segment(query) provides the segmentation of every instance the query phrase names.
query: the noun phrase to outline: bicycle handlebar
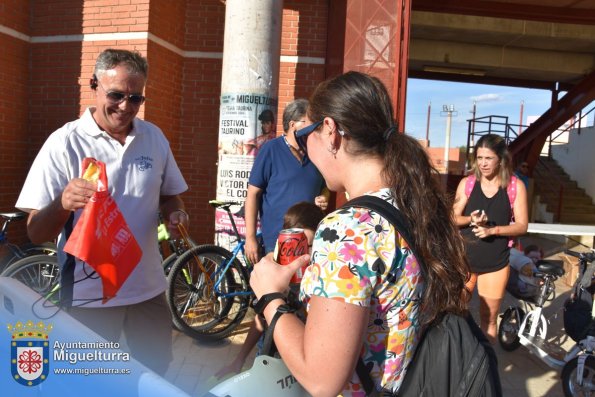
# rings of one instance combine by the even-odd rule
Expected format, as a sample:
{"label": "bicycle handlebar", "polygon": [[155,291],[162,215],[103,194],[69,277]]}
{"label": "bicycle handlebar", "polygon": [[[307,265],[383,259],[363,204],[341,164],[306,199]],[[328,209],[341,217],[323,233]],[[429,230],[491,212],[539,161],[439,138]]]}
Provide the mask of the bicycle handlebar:
{"label": "bicycle handlebar", "polygon": [[581,279],[580,283],[582,288],[588,288],[592,283],[592,278],[595,273],[595,261],[593,261],[588,264],[586,269]]}
{"label": "bicycle handlebar", "polygon": [[586,252],[578,252],[569,250],[565,250],[564,253],[570,256],[572,256],[578,258],[579,260],[583,260],[589,262],[595,261],[595,250],[593,250]]}
{"label": "bicycle handlebar", "polygon": [[581,288],[588,288],[592,283],[592,279],[595,274],[595,252],[582,252],[582,253],[566,249],[564,252],[567,255],[577,258],[581,261],[588,262],[585,269],[580,281]]}
{"label": "bicycle handlebar", "polygon": [[563,251],[565,254],[573,257],[580,258],[581,254],[577,252],[570,250],[567,249]]}

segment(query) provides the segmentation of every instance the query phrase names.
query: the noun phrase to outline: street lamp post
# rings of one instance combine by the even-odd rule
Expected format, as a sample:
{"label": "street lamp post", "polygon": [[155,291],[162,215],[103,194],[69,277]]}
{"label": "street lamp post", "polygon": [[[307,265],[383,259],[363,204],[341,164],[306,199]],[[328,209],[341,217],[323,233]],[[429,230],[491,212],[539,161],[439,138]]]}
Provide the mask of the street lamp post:
{"label": "street lamp post", "polygon": [[454,112],[456,117],[456,113],[454,105],[443,105],[443,109],[441,113],[441,116],[447,115],[446,137],[444,153],[444,160],[445,174],[448,174],[449,166],[449,159],[450,139],[451,131],[452,117]]}

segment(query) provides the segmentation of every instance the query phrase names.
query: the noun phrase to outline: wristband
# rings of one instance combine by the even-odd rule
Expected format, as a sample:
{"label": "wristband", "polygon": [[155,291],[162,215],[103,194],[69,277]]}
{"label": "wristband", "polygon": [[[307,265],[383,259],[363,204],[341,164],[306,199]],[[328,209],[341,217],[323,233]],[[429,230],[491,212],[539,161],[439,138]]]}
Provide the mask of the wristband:
{"label": "wristband", "polygon": [[283,299],[285,302],[285,294],[284,294],[280,292],[273,292],[275,293],[271,293],[265,294],[255,301],[253,306],[254,308],[255,313],[260,314],[262,314],[268,304],[272,301],[276,299]]}
{"label": "wristband", "polygon": [[264,334],[264,339],[262,347],[260,353],[266,355],[272,355],[273,351],[273,335],[276,324],[279,318],[284,314],[289,313],[293,313],[297,310],[288,304],[283,304],[278,306],[274,315],[270,323],[267,327]]}
{"label": "wristband", "polygon": [[269,327],[273,330],[279,318],[284,314],[290,313],[294,313],[296,310],[295,308],[288,304],[283,304],[279,306],[278,306],[274,315],[270,323]]}

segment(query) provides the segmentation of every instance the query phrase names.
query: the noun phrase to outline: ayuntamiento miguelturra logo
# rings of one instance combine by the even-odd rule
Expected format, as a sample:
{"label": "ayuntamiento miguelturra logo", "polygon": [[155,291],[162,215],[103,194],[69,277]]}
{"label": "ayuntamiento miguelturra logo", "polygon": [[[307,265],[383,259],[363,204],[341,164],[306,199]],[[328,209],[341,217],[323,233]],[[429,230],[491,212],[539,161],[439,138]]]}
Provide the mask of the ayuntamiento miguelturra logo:
{"label": "ayuntamiento miguelturra logo", "polygon": [[19,321],[15,325],[7,324],[8,332],[11,333],[11,371],[13,379],[17,382],[25,386],[35,386],[47,379],[49,372],[49,348],[50,344],[49,337],[49,333],[53,327],[51,324],[45,324],[41,321],[36,324],[29,320],[24,324]]}

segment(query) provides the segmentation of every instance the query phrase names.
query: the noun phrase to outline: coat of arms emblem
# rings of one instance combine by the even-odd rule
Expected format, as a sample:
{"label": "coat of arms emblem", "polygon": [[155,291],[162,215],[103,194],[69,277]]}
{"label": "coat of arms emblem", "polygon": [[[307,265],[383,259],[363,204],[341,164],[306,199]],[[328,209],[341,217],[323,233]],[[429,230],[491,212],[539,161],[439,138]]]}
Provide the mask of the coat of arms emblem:
{"label": "coat of arms emblem", "polygon": [[46,379],[49,373],[49,344],[48,333],[53,329],[51,324],[46,325],[41,321],[35,324],[31,321],[24,323],[18,322],[13,326],[8,324],[8,331],[12,334],[11,343],[11,372],[14,380],[23,385],[28,386],[33,386],[37,385]]}

